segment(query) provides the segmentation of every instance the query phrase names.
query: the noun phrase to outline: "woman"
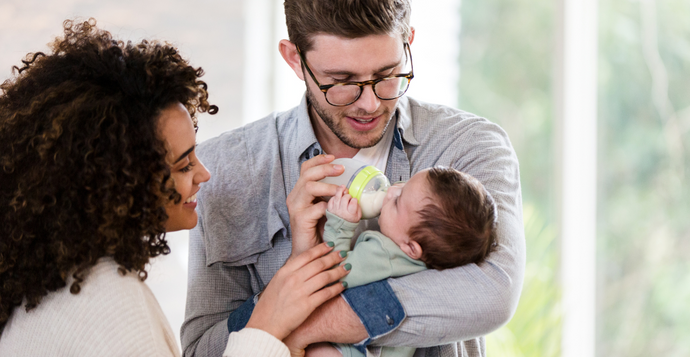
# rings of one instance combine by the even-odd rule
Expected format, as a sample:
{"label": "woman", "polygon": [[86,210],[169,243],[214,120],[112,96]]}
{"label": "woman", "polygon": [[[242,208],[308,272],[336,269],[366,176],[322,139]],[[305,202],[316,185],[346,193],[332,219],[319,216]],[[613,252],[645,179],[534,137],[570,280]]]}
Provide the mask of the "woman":
{"label": "woman", "polygon": [[[108,32],[96,29],[94,19],[84,23],[64,22],[64,36],[51,44],[52,54],[30,53],[14,77],[0,85],[0,221],[3,225],[0,246],[0,356],[66,355],[71,356],[179,356],[173,333],[151,291],[143,282],[147,276],[145,268],[150,259],[169,252],[164,232],[193,228],[197,222],[195,196],[200,184],[210,179],[210,174],[195,155],[196,112],[217,113],[217,107],[209,104],[202,70],[191,67],[172,46],[156,42],[126,43],[114,40]],[[343,260],[323,244],[297,257],[282,268],[266,289],[244,334],[276,348],[270,355],[285,355],[288,349],[279,341],[300,324],[317,306],[343,290],[340,284],[323,287],[345,275],[345,269],[323,270]],[[279,301],[306,301],[283,310],[274,302]],[[244,338],[227,350],[248,347]]]}

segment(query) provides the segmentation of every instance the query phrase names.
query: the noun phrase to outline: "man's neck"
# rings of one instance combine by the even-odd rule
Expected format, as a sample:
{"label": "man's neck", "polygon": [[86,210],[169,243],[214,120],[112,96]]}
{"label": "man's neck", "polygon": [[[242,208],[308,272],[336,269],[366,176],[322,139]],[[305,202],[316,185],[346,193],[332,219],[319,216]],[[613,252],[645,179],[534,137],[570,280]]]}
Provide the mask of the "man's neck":
{"label": "man's neck", "polygon": [[351,147],[341,141],[322,121],[318,119],[318,114],[309,106],[309,115],[311,124],[318,142],[325,153],[333,155],[337,158],[353,158],[359,151],[359,149]]}

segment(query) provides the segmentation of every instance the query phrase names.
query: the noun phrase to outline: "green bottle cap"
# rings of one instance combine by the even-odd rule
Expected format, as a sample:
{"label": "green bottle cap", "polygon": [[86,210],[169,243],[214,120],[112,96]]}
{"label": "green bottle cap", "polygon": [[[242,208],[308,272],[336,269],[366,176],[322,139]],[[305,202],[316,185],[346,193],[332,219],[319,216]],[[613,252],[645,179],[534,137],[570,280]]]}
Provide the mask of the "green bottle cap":
{"label": "green bottle cap", "polygon": [[381,171],[374,166],[366,166],[359,171],[354,178],[350,184],[348,188],[350,195],[355,198],[359,201],[364,190],[368,182],[374,177],[378,175],[384,175]]}

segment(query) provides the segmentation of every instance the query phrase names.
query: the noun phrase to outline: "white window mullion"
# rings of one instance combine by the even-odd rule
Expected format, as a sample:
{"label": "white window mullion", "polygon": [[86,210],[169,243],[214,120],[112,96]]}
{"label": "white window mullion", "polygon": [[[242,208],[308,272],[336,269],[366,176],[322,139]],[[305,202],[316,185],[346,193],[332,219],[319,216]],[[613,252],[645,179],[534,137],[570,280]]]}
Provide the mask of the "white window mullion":
{"label": "white window mullion", "polygon": [[273,66],[275,54],[278,46],[273,36],[273,10],[276,2],[272,0],[242,0],[244,14],[242,31],[243,39],[243,46],[242,50],[244,55],[243,62],[242,95],[242,124],[246,124],[264,117],[273,109],[274,99],[273,95],[274,77]]}
{"label": "white window mullion", "polygon": [[596,276],[595,272],[596,252],[596,194],[597,86],[597,0],[562,0],[560,37],[561,57],[558,91],[560,107],[558,138],[560,169],[561,273],[563,293],[562,299],[563,315],[562,357],[581,356],[589,357],[595,355],[595,296]]}
{"label": "white window mullion", "polygon": [[410,47],[413,57],[415,76],[406,95],[422,100],[438,104],[442,104],[454,107],[458,107],[460,68],[459,63],[461,23],[461,0],[435,0],[431,2],[412,1],[411,24],[416,30],[415,39]]}

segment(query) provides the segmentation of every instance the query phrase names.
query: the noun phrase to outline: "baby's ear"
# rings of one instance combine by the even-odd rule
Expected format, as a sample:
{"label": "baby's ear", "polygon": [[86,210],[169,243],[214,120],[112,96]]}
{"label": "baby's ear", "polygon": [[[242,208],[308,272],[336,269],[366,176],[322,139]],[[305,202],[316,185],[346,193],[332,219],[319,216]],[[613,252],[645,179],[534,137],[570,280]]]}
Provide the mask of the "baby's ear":
{"label": "baby's ear", "polygon": [[405,244],[401,247],[404,252],[410,257],[417,260],[421,259],[422,255],[422,250],[421,246],[415,241],[411,240],[409,242]]}

